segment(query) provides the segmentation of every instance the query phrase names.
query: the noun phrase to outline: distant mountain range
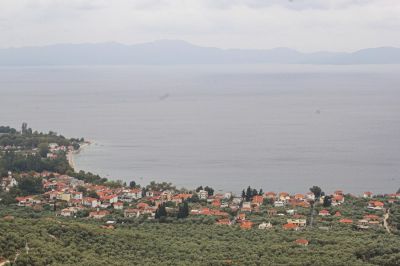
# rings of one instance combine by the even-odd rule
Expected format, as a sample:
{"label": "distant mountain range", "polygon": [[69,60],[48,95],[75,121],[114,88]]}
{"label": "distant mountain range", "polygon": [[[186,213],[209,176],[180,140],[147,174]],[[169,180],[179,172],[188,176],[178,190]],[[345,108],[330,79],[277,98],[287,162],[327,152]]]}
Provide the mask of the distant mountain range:
{"label": "distant mountain range", "polygon": [[259,49],[225,49],[197,46],[184,41],[168,40],[161,40],[153,42],[131,45],[126,45],[114,43],[80,44],[61,44],[38,47],[28,47],[0,49],[0,66],[80,65],[122,65],[145,64],[155,65],[172,64],[251,64],[258,63],[281,64],[400,64],[400,48],[386,47],[363,49],[352,53],[332,52],[303,53],[289,48]]}

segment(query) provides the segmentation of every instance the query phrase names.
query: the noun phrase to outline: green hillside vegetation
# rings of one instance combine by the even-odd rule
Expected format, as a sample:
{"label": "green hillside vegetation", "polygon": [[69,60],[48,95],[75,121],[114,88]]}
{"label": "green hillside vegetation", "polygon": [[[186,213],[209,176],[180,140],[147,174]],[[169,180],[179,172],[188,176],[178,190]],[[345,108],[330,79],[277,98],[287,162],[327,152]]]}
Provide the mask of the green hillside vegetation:
{"label": "green hillside vegetation", "polygon": [[[12,260],[20,253],[14,265],[161,265],[293,265],[400,265],[400,237],[381,232],[359,232],[345,226],[339,226],[330,231],[314,230],[298,232],[290,232],[279,229],[269,230],[242,230],[238,228],[182,222],[178,223],[148,223],[125,225],[119,225],[114,229],[103,229],[100,222],[80,220],[69,220],[45,217],[31,210],[26,211],[21,219],[17,211],[2,209],[2,217],[7,213],[15,213],[15,218],[0,219],[0,255]],[[293,242],[299,238],[307,238],[310,242],[307,247],[297,245]]]}

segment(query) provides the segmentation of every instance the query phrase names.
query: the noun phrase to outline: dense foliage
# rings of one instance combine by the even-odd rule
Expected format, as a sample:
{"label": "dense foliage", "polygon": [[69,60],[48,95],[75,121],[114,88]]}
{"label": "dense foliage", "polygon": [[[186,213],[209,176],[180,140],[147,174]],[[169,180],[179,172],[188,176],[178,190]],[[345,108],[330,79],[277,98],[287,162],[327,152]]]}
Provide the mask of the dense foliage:
{"label": "dense foliage", "polygon": [[70,170],[72,170],[65,156],[66,155],[60,156],[54,159],[43,158],[40,154],[25,154],[19,153],[12,151],[7,151],[0,154],[0,175],[2,176],[6,175],[7,171],[18,172],[22,172],[33,171],[37,172],[48,171],[55,172],[63,174]]}
{"label": "dense foliage", "polygon": [[[0,255],[12,260],[20,253],[15,265],[166,265],[330,265],[400,265],[400,238],[383,232],[359,232],[347,227],[336,226],[329,231],[315,229],[310,231],[290,232],[279,229],[269,230],[242,230],[236,227],[199,224],[178,219],[175,223],[151,223],[118,225],[116,229],[103,229],[100,222],[39,217],[39,214],[27,209],[21,219],[18,211],[2,209],[0,213],[2,218],[7,214],[14,214],[14,219],[0,218]],[[297,245],[293,242],[299,238],[304,238],[310,241],[307,247]],[[30,250],[26,254],[26,245]]]}
{"label": "dense foliage", "polygon": [[32,132],[32,129],[28,128],[26,122],[22,126],[21,132],[9,127],[1,126],[0,129],[0,176],[6,175],[7,171],[20,172],[34,171],[39,172],[46,170],[61,173],[65,173],[71,169],[65,155],[61,152],[57,158],[48,159],[46,156],[49,150],[47,146],[51,143],[54,143],[60,146],[72,146],[76,149],[78,149],[81,142],[85,140],[81,139],[68,139],[54,132],[44,133],[36,131]]}

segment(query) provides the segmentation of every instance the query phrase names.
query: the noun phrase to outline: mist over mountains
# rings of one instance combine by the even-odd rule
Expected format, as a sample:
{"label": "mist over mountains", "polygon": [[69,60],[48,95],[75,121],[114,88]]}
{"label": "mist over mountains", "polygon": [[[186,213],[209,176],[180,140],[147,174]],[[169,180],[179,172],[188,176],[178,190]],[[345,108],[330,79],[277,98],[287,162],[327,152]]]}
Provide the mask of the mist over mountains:
{"label": "mist over mountains", "polygon": [[389,47],[369,48],[350,53],[338,52],[326,52],[304,53],[288,48],[278,48],[262,50],[250,49],[225,49],[197,46],[184,41],[174,40],[161,40],[153,42],[130,45],[115,43],[73,44],[60,44],[45,46],[0,49],[0,66],[7,66],[85,65],[131,65],[140,64],[157,65],[180,64],[255,64],[259,63],[276,64],[400,64],[400,48]]}

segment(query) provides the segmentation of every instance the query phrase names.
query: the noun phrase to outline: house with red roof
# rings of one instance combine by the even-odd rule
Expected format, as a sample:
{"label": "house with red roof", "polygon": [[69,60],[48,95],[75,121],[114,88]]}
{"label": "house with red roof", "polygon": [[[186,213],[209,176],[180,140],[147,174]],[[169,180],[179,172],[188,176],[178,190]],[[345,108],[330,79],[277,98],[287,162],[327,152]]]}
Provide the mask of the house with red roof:
{"label": "house with red roof", "polygon": [[304,239],[298,239],[294,241],[296,242],[295,243],[299,245],[306,246],[308,246],[309,242],[308,240]]}
{"label": "house with red roof", "polygon": [[141,210],[137,209],[133,209],[132,208],[128,209],[125,209],[124,212],[124,217],[126,218],[139,217],[141,213]]}
{"label": "house with red roof", "polygon": [[271,199],[275,199],[276,197],[276,193],[272,192],[266,192],[265,195],[266,198]]}
{"label": "house with red roof", "polygon": [[260,195],[255,195],[254,197],[253,195],[252,204],[258,206],[259,206],[263,204],[264,197]]}
{"label": "house with red roof", "polygon": [[384,204],[383,202],[377,201],[369,201],[368,206],[367,208],[370,209],[379,210],[383,210]]}
{"label": "house with red roof", "polygon": [[306,219],[304,218],[298,218],[296,219],[287,219],[287,224],[294,224],[299,227],[305,227],[306,225]]}
{"label": "house with red roof", "polygon": [[367,198],[372,198],[373,194],[372,192],[368,191],[363,193],[363,197],[369,199]]}
{"label": "house with red roof", "polygon": [[304,200],[305,198],[306,197],[302,194],[298,194],[300,193],[296,194],[295,194],[294,198],[297,200]]}
{"label": "house with red roof", "polygon": [[112,204],[114,209],[121,210],[122,210],[124,205],[123,202],[117,202]]}
{"label": "house with red roof", "polygon": [[71,198],[73,199],[82,200],[83,198],[83,194],[82,192],[74,191],[72,192],[71,193]]}
{"label": "house with red roof", "polygon": [[348,224],[352,224],[353,222],[353,220],[352,219],[342,218],[344,219],[340,219],[339,222],[341,223]]}
{"label": "house with red roof", "polygon": [[228,219],[218,219],[216,223],[216,224],[221,225],[231,225],[231,221]]}
{"label": "house with red roof", "polygon": [[299,230],[299,227],[295,224],[291,223],[287,223],[282,226],[284,230],[295,230],[295,231]]}
{"label": "house with red roof", "polygon": [[88,197],[84,197],[82,202],[84,206],[94,208],[98,207],[100,204],[101,203],[97,200],[99,199]]}
{"label": "house with red roof", "polygon": [[342,190],[336,190],[333,195],[335,196],[339,195],[343,196],[344,195]]}
{"label": "house with red roof", "polygon": [[280,192],[279,195],[279,200],[282,201],[286,202],[286,201],[290,199],[290,197],[289,193],[285,192]]}
{"label": "house with red roof", "polygon": [[332,200],[331,198],[332,202],[332,206],[336,206],[341,204],[344,203],[344,196],[342,195],[333,195]]}
{"label": "house with red roof", "polygon": [[118,202],[118,195],[114,194],[110,194],[112,195],[105,195],[101,197],[100,196],[100,201],[103,203],[108,203],[110,204]]}
{"label": "house with red roof", "polygon": [[239,213],[236,218],[237,221],[244,221],[246,218],[246,214],[244,213]]}
{"label": "house with red roof", "polygon": [[91,218],[98,219],[104,218],[106,216],[110,214],[110,212],[106,210],[97,210],[99,211],[94,211],[89,213],[89,217]]}
{"label": "house with red roof", "polygon": [[329,216],[330,214],[330,212],[328,210],[324,209],[320,211],[319,210],[319,215],[322,216]]}
{"label": "house with red roof", "polygon": [[31,206],[36,204],[40,204],[41,202],[41,200],[37,199],[36,196],[27,196],[23,197],[17,197],[16,199],[18,202],[18,206]]}
{"label": "house with red roof", "polygon": [[139,202],[141,203],[138,203],[136,207],[139,209],[144,209],[149,207],[149,204],[148,204],[144,202]]}
{"label": "house with red roof", "polygon": [[248,220],[244,220],[246,221],[242,221],[241,225],[240,223],[240,228],[243,229],[251,229],[253,226],[253,222]]}

